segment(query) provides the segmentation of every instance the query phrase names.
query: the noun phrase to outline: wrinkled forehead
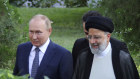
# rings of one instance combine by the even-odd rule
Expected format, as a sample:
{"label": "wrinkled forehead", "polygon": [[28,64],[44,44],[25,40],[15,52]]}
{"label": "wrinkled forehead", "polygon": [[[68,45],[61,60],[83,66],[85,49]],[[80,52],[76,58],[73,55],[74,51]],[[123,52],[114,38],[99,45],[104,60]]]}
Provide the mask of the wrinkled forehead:
{"label": "wrinkled forehead", "polygon": [[29,22],[29,26],[34,26],[41,25],[45,25],[46,24],[44,20],[40,19],[33,19]]}
{"label": "wrinkled forehead", "polygon": [[29,25],[29,30],[35,30],[33,31],[38,30],[46,30],[47,29],[46,26],[45,21],[41,20],[37,21],[39,20],[32,20]]}

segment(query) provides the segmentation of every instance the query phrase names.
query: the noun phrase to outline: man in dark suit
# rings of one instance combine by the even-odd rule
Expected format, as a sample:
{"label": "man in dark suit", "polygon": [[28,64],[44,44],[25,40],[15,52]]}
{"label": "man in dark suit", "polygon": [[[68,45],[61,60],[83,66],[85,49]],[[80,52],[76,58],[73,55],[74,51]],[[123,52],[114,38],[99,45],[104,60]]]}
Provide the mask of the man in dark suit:
{"label": "man in dark suit", "polygon": [[30,75],[30,78],[37,79],[44,79],[44,76],[46,76],[51,79],[71,79],[72,77],[73,69],[73,65],[72,56],[70,52],[64,48],[52,42],[49,38],[49,37],[51,34],[52,30],[51,25],[51,21],[46,16],[39,14],[38,14],[31,19],[29,23],[29,37],[31,42],[27,42],[19,45],[17,49],[16,62],[15,67],[13,73],[15,75],[20,76],[28,74]]}
{"label": "man in dark suit", "polygon": [[[72,51],[73,61],[73,66],[75,69],[76,62],[79,55],[80,54],[82,53],[80,51],[88,47],[89,47],[89,42],[87,38],[88,32],[85,28],[85,23],[88,17],[91,16],[102,16],[99,12],[95,11],[88,11],[88,12],[84,14],[82,18],[83,22],[83,29],[85,34],[85,38],[80,38],[75,41]],[[116,39],[111,37],[110,42],[113,43],[114,43],[114,45],[118,44],[118,46],[120,49],[124,49],[123,50],[128,52],[128,49],[125,43],[118,40],[116,40]]]}
{"label": "man in dark suit", "polygon": [[112,41],[112,44],[110,41],[111,33],[113,32],[114,28],[114,26],[112,22],[109,18],[98,16],[90,16],[92,17],[88,17],[88,18],[85,25],[87,27],[85,27],[88,32],[89,47],[86,48],[82,50],[80,55],[78,57],[74,72],[73,79],[139,79],[139,77],[137,69],[133,60],[131,56],[128,51],[123,50],[117,43],[119,43],[119,41]]}

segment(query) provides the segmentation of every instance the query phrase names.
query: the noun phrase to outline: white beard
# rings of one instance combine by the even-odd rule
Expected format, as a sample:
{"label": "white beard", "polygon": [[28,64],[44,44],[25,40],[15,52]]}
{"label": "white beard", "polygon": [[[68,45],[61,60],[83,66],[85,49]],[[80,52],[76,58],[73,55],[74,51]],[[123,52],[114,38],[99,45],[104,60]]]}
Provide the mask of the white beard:
{"label": "white beard", "polygon": [[[107,37],[102,44],[100,44],[98,48],[93,48],[89,42],[89,46],[90,48],[92,53],[94,54],[98,54],[99,55],[100,54],[106,49],[107,45]],[[92,44],[95,45],[97,45],[97,43]]]}

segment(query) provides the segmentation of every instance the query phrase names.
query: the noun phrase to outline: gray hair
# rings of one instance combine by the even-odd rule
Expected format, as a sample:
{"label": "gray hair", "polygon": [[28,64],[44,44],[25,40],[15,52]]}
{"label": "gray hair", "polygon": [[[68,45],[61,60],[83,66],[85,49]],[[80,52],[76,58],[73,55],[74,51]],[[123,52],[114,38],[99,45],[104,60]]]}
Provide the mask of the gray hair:
{"label": "gray hair", "polygon": [[45,21],[46,27],[48,29],[52,28],[51,27],[52,20],[51,22],[50,20],[47,16],[40,14],[36,14],[38,15],[33,16],[31,20],[30,19],[29,23],[33,20],[41,20]]}
{"label": "gray hair", "polygon": [[109,32],[104,32],[105,35],[110,34]]}

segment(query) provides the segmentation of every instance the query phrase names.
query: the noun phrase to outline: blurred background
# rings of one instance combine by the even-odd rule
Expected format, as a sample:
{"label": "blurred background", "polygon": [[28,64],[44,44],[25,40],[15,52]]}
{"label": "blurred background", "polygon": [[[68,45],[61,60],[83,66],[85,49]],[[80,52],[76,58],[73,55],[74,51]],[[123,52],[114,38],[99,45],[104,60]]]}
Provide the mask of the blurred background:
{"label": "blurred background", "polygon": [[84,37],[84,35],[82,27],[82,17],[84,13],[89,11],[90,10],[98,11],[100,13],[104,16],[111,18],[113,21],[115,26],[115,30],[112,36],[113,37],[125,42],[127,42],[126,43],[133,58],[137,66],[137,68],[140,74],[140,4],[139,6],[140,2],[139,0],[126,0],[128,1],[122,0],[0,0],[0,79],[24,79],[28,77],[16,77],[12,75],[13,68],[15,63],[16,51],[17,46],[22,43],[29,41],[28,36],[28,23],[29,21],[32,17],[33,16],[37,14],[42,14],[48,16],[53,23],[52,25],[53,31],[51,35],[50,39],[56,43],[64,47],[70,51],[72,51],[72,48],[75,41],[78,38]]}

